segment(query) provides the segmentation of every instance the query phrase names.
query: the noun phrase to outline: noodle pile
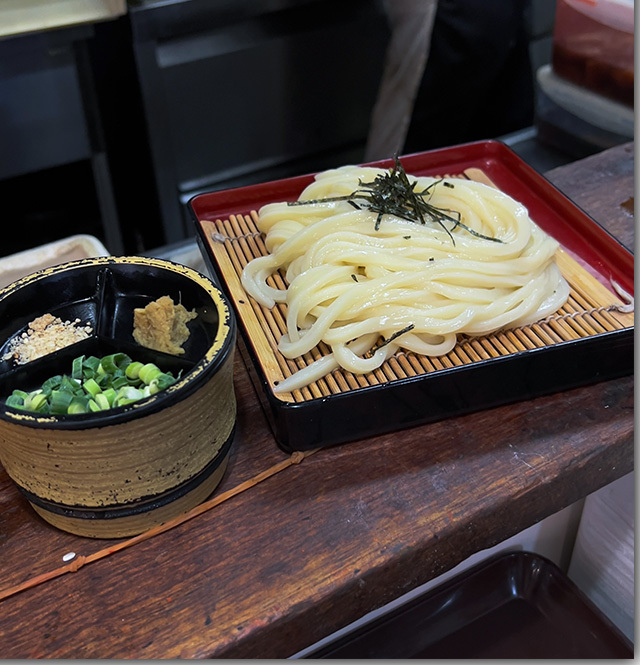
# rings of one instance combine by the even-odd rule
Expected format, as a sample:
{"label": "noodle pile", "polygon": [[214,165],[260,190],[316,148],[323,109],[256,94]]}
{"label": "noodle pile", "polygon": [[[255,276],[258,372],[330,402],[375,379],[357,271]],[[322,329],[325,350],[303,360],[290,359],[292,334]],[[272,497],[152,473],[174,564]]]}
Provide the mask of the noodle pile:
{"label": "noodle pile", "polygon": [[[302,205],[272,203],[260,208],[257,224],[270,254],[253,259],[244,268],[241,279],[244,289],[266,309],[285,302],[287,331],[277,346],[286,358],[297,358],[324,341],[332,352],[276,385],[276,393],[298,389],[338,368],[358,374],[372,371],[400,349],[430,356],[447,354],[456,344],[457,334],[483,335],[505,328],[529,324],[553,313],[564,304],[570,291],[553,258],[559,245],[531,220],[525,208],[509,196],[487,185],[471,181],[407,176],[418,193],[429,188],[428,203],[459,216],[461,224],[419,223],[388,214],[380,216],[347,200],[331,201],[321,200],[349,195],[385,171],[374,167],[347,166],[319,173],[298,200],[315,202]],[[266,279],[280,269],[285,273],[288,289],[270,287]]]}

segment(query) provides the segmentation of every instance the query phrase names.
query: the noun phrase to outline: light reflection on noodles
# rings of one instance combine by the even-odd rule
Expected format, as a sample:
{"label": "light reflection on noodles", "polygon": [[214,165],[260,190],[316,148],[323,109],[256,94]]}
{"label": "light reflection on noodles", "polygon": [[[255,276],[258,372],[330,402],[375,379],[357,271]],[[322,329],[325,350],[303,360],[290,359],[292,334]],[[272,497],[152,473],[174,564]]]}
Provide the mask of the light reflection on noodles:
{"label": "light reflection on noodles", "polygon": [[[251,260],[242,272],[242,283],[246,291],[267,309],[280,302],[287,304],[287,332],[279,342],[279,350],[287,359],[303,355],[323,340],[333,352],[291,376],[274,388],[277,393],[299,389],[339,367],[356,374],[374,370],[400,348],[429,356],[446,354],[455,346],[458,333],[479,335],[531,323],[551,314],[564,304],[570,291],[553,258],[559,245],[533,222],[522,205],[500,191],[480,183],[458,179],[439,181],[433,178],[408,176],[418,193],[430,186],[429,203],[439,208],[459,212],[463,226],[423,224],[384,214],[376,231],[376,214],[366,209],[356,209],[347,201],[329,201],[291,206],[285,202],[268,204],[260,209],[257,224],[264,236],[268,255]],[[301,195],[299,200],[313,200],[348,195],[386,171],[371,167],[346,166],[320,173]],[[267,285],[267,278],[278,269],[285,271],[288,289],[277,289]]]}

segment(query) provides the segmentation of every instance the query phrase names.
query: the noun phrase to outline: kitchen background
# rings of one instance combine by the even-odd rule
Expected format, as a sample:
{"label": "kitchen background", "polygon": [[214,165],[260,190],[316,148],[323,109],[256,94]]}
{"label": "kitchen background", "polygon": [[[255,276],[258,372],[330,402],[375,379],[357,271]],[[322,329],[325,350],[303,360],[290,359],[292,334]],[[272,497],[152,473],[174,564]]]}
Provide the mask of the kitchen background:
{"label": "kitchen background", "polygon": [[[112,254],[141,254],[173,259],[207,272],[197,247],[187,204],[194,194],[321,170],[332,166],[363,161],[391,31],[383,3],[370,0],[171,0],[0,0],[0,198],[4,209],[0,258],[79,234],[90,234]],[[541,553],[559,564],[628,636],[633,638],[633,478],[632,474],[497,547],[523,548]],[[573,91],[550,72],[557,6],[555,0],[530,0],[525,13],[535,90],[535,112],[531,124],[505,134],[480,137],[503,140],[540,172],[633,139],[633,109],[619,104],[577,111]]]}
{"label": "kitchen background", "polygon": [[[381,0],[132,0],[0,0],[0,188],[5,220],[0,257],[79,232],[97,236],[113,254],[147,253],[194,237],[186,202],[196,193],[315,171],[341,164],[362,161],[373,110],[381,79],[391,29]],[[562,109],[548,107],[553,103],[537,83],[537,114],[531,126],[505,136],[480,136],[504,139],[540,172],[628,139],[629,132],[590,127],[569,134],[558,119]],[[530,0],[526,13],[532,71],[538,72],[551,61],[556,0]]]}

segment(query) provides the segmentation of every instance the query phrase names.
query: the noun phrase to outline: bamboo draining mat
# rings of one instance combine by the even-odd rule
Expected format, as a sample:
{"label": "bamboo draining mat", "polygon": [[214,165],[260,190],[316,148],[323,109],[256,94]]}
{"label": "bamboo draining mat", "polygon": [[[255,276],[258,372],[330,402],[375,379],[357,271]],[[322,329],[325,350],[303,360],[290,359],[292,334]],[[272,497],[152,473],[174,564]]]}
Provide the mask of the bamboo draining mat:
{"label": "bamboo draining mat", "polygon": [[[626,305],[563,250],[558,250],[557,257],[559,268],[570,286],[570,295],[566,304],[555,314],[537,323],[480,337],[459,336],[459,342],[451,352],[439,357],[429,357],[407,352],[399,352],[374,371],[361,376],[339,369],[302,389],[277,395],[284,402],[301,402],[401,379],[427,374],[454,367],[506,356],[530,349],[540,348],[635,326],[633,312],[617,311],[617,307]],[[214,257],[239,316],[251,341],[255,355],[268,382],[272,386],[330,351],[323,343],[300,358],[289,360],[278,351],[278,342],[286,330],[286,306],[278,303],[271,311],[256,303],[244,290],[240,281],[241,270],[252,259],[267,253],[261,233],[257,230],[257,211],[252,211],[250,215],[231,215],[229,219],[200,222]],[[468,169],[462,177],[491,184],[480,169]],[[282,289],[287,285],[281,274],[274,274],[267,281],[271,286]]]}

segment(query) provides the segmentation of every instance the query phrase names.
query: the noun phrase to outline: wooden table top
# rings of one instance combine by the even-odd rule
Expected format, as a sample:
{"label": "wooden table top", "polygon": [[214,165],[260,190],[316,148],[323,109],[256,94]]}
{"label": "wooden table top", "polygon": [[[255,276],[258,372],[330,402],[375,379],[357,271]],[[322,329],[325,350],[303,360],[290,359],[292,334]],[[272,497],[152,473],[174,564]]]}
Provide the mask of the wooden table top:
{"label": "wooden table top", "polygon": [[[239,353],[235,361],[235,383],[238,401],[238,433],[227,472],[216,494],[228,499],[171,530],[0,600],[0,658],[164,658],[239,657],[284,658],[448,570],[476,552],[496,544],[633,470],[633,375],[374,438],[320,450],[295,465],[275,444]],[[0,592],[65,565],[63,555],[88,556],[115,543],[82,538],[58,531],[38,518],[0,467]],[[546,177],[628,247],[633,249],[633,144],[627,144],[549,172]],[[232,489],[283,461],[281,470],[235,496]]]}

